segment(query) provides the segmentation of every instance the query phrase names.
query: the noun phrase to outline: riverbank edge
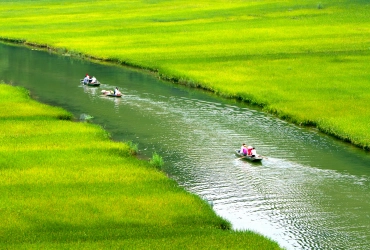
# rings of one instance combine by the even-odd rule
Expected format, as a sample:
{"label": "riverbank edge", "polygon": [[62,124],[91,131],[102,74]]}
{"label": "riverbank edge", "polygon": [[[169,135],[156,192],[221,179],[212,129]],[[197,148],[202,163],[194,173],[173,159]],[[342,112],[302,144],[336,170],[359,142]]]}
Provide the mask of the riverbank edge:
{"label": "riverbank edge", "polygon": [[175,76],[171,76],[163,74],[156,69],[147,67],[143,67],[140,65],[133,64],[117,59],[106,59],[98,57],[77,52],[71,52],[64,48],[54,47],[47,44],[39,44],[34,42],[30,42],[25,39],[17,39],[0,37],[0,42],[7,44],[17,45],[41,49],[53,53],[61,55],[66,55],[92,61],[112,63],[113,64],[125,67],[146,71],[152,74],[159,79],[168,82],[185,86],[191,88],[203,90],[214,94],[220,97],[232,100],[235,100],[260,109],[264,112],[271,114],[280,119],[302,127],[310,128],[314,128],[325,134],[326,134],[342,141],[348,143],[366,151],[370,152],[370,145],[366,145],[360,142],[355,141],[350,135],[338,133],[331,127],[325,127],[320,125],[318,121],[308,120],[299,120],[292,115],[270,107],[264,103],[260,102],[237,95],[228,95],[222,92],[218,92],[201,84],[201,83],[191,81]]}
{"label": "riverbank edge", "polygon": [[[208,201],[203,199],[199,196],[188,191],[184,188],[177,185],[176,189],[177,188],[182,190],[188,195],[194,196],[198,198],[204,205],[210,207],[214,216],[220,218],[220,223],[219,227],[214,229],[215,230],[230,231],[236,233],[241,233],[252,234],[256,236],[261,238],[270,244],[274,244],[279,249],[283,249],[277,242],[262,234],[248,230],[233,230],[231,227],[231,223],[226,219],[216,214],[216,213],[213,209]],[[65,112],[65,114],[55,117],[56,120],[65,121],[76,122],[80,121],[76,120],[70,112],[62,108],[59,108]],[[1,84],[2,85],[7,85],[13,88],[23,89],[28,93],[28,97],[38,103],[42,103],[32,98],[28,89],[21,87],[13,86],[7,83],[0,79],[0,88],[2,88]],[[149,162],[147,163],[152,164],[148,160],[140,159],[136,153],[131,152],[131,154],[127,156],[121,154],[120,157],[135,157],[139,161]],[[170,180],[167,174],[159,168],[154,165],[153,164],[153,168],[159,170],[166,178]],[[122,143],[130,146],[127,142],[120,142]],[[45,105],[53,107],[52,105],[46,104]],[[111,138],[107,139],[114,142]],[[102,127],[101,130],[105,131]],[[277,249],[276,247],[272,249]],[[229,249],[233,249],[232,247]]]}

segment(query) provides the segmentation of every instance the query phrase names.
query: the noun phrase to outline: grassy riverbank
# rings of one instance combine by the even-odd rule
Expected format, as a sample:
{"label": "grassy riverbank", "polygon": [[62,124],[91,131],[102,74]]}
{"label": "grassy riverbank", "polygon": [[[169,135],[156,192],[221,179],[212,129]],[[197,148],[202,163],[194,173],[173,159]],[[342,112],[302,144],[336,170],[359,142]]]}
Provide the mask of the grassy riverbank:
{"label": "grassy riverbank", "polygon": [[88,123],[79,123],[71,121],[71,115],[62,109],[41,104],[30,99],[27,91],[21,88],[0,84],[0,248],[5,249],[279,249],[277,244],[252,232],[238,232],[220,229],[229,227],[229,223],[218,217],[206,203],[196,196],[188,193],[147,162],[141,161],[130,155],[130,148],[125,144],[110,141],[107,132],[95,125]]}
{"label": "grassy riverbank", "polygon": [[370,122],[370,96],[369,92],[370,76],[368,65],[370,58],[370,4],[364,0],[343,0],[334,2],[310,0],[286,1],[178,1],[120,1],[116,0],[100,1],[18,1],[3,1],[0,7],[0,37],[34,44],[52,46],[62,53],[82,54],[154,70],[162,77],[193,86],[201,86],[223,96],[242,99],[263,106],[265,110],[296,123],[318,126],[321,130],[370,150],[370,133],[368,129]]}

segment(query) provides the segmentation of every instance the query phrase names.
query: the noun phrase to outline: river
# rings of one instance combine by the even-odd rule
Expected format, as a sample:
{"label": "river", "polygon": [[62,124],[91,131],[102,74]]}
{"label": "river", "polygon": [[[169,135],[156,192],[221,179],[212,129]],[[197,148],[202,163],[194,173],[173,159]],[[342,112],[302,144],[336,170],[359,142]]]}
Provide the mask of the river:
{"label": "river", "polygon": [[[32,97],[41,102],[65,108],[77,118],[84,114],[93,115],[92,121],[111,133],[113,139],[119,141],[131,141],[138,144],[140,157],[149,159],[154,151],[162,156],[165,162],[164,171],[181,186],[213,204],[215,212],[232,223],[234,229],[240,230],[249,229],[271,238],[287,249],[367,249],[370,245],[370,154],[352,146],[322,134],[318,131],[293,125],[237,101],[223,99],[203,91],[186,88],[161,81],[149,73],[113,65],[86,61],[66,55],[62,56],[23,47],[0,44],[0,80],[29,89]],[[234,150],[240,148],[242,142],[255,146],[258,153],[266,157],[259,165],[240,159],[234,154]],[[79,81],[87,73],[96,76],[102,84],[99,88],[82,86]],[[102,97],[99,92],[117,87],[125,94],[122,98]]]}

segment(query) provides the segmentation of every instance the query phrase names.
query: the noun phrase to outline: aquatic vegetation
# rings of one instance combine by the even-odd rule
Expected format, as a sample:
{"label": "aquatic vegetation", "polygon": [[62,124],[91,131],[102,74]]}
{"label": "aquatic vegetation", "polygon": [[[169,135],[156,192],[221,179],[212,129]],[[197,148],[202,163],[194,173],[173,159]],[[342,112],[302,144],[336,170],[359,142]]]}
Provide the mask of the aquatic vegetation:
{"label": "aquatic vegetation", "polygon": [[129,147],[132,155],[136,155],[138,152],[138,144],[131,141],[127,141],[126,143]]}
{"label": "aquatic vegetation", "polygon": [[156,168],[161,169],[161,168],[164,164],[163,159],[158,153],[154,152],[150,161],[150,165],[151,164],[156,167]]}
{"label": "aquatic vegetation", "polygon": [[84,113],[80,115],[79,119],[82,121],[89,121],[93,119],[94,117],[90,115],[86,114],[85,115]]}
{"label": "aquatic vegetation", "polygon": [[227,230],[230,226],[228,222],[216,215],[209,205],[196,196],[185,191],[163,173],[154,168],[146,161],[139,160],[131,155],[131,147],[127,144],[110,141],[108,133],[99,126],[89,123],[58,119],[69,115],[65,110],[38,103],[30,98],[26,89],[0,84],[0,233],[0,249],[184,249],[234,249],[279,249],[277,244],[252,232],[238,232]]}

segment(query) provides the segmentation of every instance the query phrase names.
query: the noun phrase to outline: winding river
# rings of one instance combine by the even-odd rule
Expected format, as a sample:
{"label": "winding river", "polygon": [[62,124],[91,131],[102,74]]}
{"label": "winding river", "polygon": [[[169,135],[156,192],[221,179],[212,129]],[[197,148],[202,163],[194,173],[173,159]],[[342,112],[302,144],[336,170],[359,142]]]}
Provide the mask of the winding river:
{"label": "winding river", "polygon": [[[23,47],[0,44],[0,80],[29,89],[33,98],[45,103],[62,107],[71,112],[78,118],[86,114],[93,116],[93,121],[111,133],[113,139],[119,141],[131,141],[138,144],[140,157],[150,158],[153,152],[159,153],[164,159],[166,173],[186,189],[212,203],[216,213],[230,221],[236,230],[250,229],[271,238],[287,249],[367,249],[370,245],[370,154],[313,130],[292,125],[244,104],[220,98],[200,90],[190,89],[160,81],[149,73],[107,64],[90,62],[68,56],[56,55]],[[265,156],[261,164],[254,164],[240,159],[233,153],[243,142],[256,147],[257,152]],[[87,73],[96,76],[102,84],[99,88],[82,86],[78,81]],[[112,89],[117,86],[124,93],[124,98],[107,98],[100,95],[101,89]]]}

